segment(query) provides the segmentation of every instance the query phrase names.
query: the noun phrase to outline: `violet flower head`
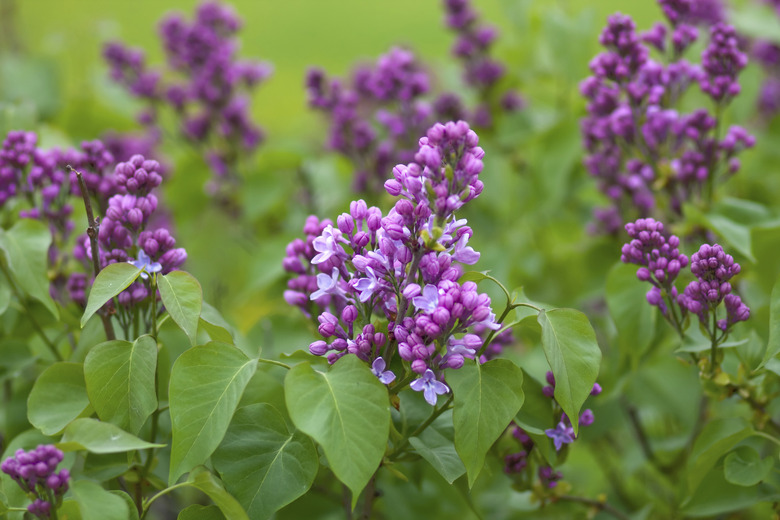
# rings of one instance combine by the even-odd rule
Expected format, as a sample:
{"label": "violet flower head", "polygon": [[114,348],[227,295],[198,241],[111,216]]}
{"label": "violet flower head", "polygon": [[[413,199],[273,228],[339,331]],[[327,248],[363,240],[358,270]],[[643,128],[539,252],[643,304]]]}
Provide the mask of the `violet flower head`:
{"label": "violet flower head", "polygon": [[[49,518],[51,508],[61,505],[63,496],[69,487],[70,473],[66,468],[56,472],[56,468],[63,459],[63,453],[53,445],[40,445],[29,451],[18,449],[13,456],[6,459],[0,466],[0,470],[14,480],[33,501],[28,508],[28,512],[41,519]],[[48,501],[53,499],[54,503]]]}
{"label": "violet flower head", "polygon": [[747,65],[747,56],[739,50],[736,30],[732,26],[722,23],[712,26],[709,44],[702,54],[702,63],[704,74],[700,80],[700,88],[717,103],[724,103],[729,101],[740,92],[740,86],[737,80],[738,73]]}
{"label": "violet flower head", "polygon": [[443,383],[437,380],[432,370],[427,369],[421,377],[413,381],[410,385],[413,391],[423,392],[425,399],[432,406],[436,406],[438,395],[443,395],[449,392],[449,388]]}

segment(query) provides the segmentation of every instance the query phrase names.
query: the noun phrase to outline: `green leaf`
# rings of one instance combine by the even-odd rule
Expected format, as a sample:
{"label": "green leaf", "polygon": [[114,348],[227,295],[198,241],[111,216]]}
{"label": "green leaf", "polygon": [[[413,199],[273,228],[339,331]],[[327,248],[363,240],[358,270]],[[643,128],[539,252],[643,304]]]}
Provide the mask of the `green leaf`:
{"label": "green leaf", "polygon": [[92,418],[81,418],[73,421],[65,428],[62,439],[58,445],[62,451],[75,451],[84,450],[98,454],[116,453],[165,446],[164,444],[153,444],[145,441],[123,430],[115,425]]}
{"label": "green leaf", "polygon": [[206,302],[203,302],[201,312],[199,324],[208,333],[212,340],[230,344],[234,344],[234,340],[231,327],[218,311],[218,310]]}
{"label": "green leaf", "polygon": [[739,446],[725,457],[724,462],[724,475],[726,480],[733,484],[741,486],[753,486],[766,479],[772,469],[774,462],[772,457],[761,458],[758,452],[754,449],[748,446]]}
{"label": "green leaf", "polygon": [[198,323],[200,317],[202,304],[202,290],[200,284],[195,277],[184,271],[174,271],[166,275],[157,277],[158,285],[163,304],[173,320],[187,335],[193,346],[196,342]]}
{"label": "green leaf", "polygon": [[221,510],[225,517],[231,520],[249,520],[249,518],[244,510],[235,498],[226,491],[221,481],[204,467],[200,466],[190,472],[187,483],[208,495],[217,507]]}
{"label": "green leaf", "polygon": [[311,440],[301,432],[289,430],[283,416],[273,407],[267,404],[254,404],[237,409],[222,443],[212,457],[214,465],[221,475],[227,489],[241,504],[252,519],[267,519],[276,511],[304,494],[310,487],[317,473],[319,462],[317,450]]}
{"label": "green leaf", "polygon": [[448,410],[443,413],[429,426],[416,437],[412,437],[408,440],[417,453],[431,465],[450,485],[467,471],[454,447],[454,431],[452,411]]}
{"label": "green leaf", "polygon": [[712,229],[726,242],[753,263],[757,261],[752,253],[752,242],[750,226],[738,223],[723,215],[711,213],[706,216]]}
{"label": "green leaf", "polygon": [[775,487],[763,484],[748,487],[731,484],[725,480],[724,471],[716,467],[706,475],[691,498],[684,503],[680,511],[684,518],[698,517],[711,518],[723,518],[729,512],[746,513],[751,506],[760,502],[769,503],[780,501],[780,496]]}
{"label": "green leaf", "polygon": [[606,282],[606,302],[611,316],[616,326],[618,334],[617,342],[620,350],[630,358],[637,359],[651,343],[654,334],[656,317],[655,309],[646,302],[647,287],[636,278],[636,267],[621,262],[616,264],[609,272]]}
{"label": "green leaf", "polygon": [[9,282],[8,284],[5,280],[0,285],[0,316],[6,311],[9,306],[11,301],[12,293]]}
{"label": "green leaf", "polygon": [[78,480],[71,482],[70,487],[71,492],[78,504],[82,520],[127,520],[131,517],[126,500],[104,489],[99,485],[93,482],[86,480]]}
{"label": "green leaf", "polygon": [[91,288],[86,308],[80,322],[82,328],[93,314],[107,302],[120,293],[135,281],[141,275],[142,270],[127,262],[118,262],[107,266],[99,272]]}
{"label": "green leaf", "polygon": [[225,517],[217,506],[211,505],[205,506],[197,504],[194,504],[187,507],[180,512],[176,520],[225,520]]}
{"label": "green leaf", "polygon": [[0,229],[0,248],[4,253],[14,279],[25,293],[42,303],[55,318],[59,318],[59,311],[49,292],[50,284],[47,275],[48,250],[51,243],[51,233],[47,226],[41,222],[33,219],[20,219],[12,228],[7,231]]}
{"label": "green leaf", "polygon": [[766,365],[768,361],[776,356],[780,351],[780,277],[778,277],[773,286],[770,302],[769,333],[769,337],[767,346],[762,363],[758,366],[760,368]]}
{"label": "green leaf", "polygon": [[28,398],[28,407],[27,416],[31,424],[47,435],[52,435],[58,433],[72,421],[82,415],[89,408],[90,403],[87,395],[82,364],[59,362],[52,365],[42,372],[35,382]]}
{"label": "green leaf", "polygon": [[245,387],[256,370],[257,362],[248,358],[242,351],[231,345],[211,342],[205,345],[194,347],[186,351],[177,359],[172,368],[169,389],[170,412],[173,432],[169,481],[172,485],[179,477],[196,466],[204,463],[221,442]]}
{"label": "green leaf", "polygon": [[537,318],[542,328],[542,343],[546,358],[555,377],[556,383],[554,397],[570,419],[576,435],[578,431],[579,413],[582,405],[589,395],[598,375],[601,358],[601,353],[592,327],[584,314],[573,309],[555,309],[548,311],[541,311]]}
{"label": "green leaf", "polygon": [[139,520],[139,514],[135,504],[132,498],[126,492],[119,490],[109,490],[110,493],[122,499],[126,504],[128,508],[128,520]]}
{"label": "green leaf", "polygon": [[157,344],[151,336],[144,334],[133,343],[118,340],[105,342],[97,345],[90,350],[84,362],[84,373],[88,396],[100,419],[112,423],[125,430],[137,435],[146,420],[156,409],[158,404],[155,392],[155,374],[157,359]]}
{"label": "green leaf", "polygon": [[744,419],[736,417],[715,419],[707,423],[695,441],[687,466],[688,486],[688,494],[692,495],[707,474],[714,466],[718,459],[726,453],[736,444],[752,434],[752,428]]}
{"label": "green leaf", "polygon": [[450,371],[447,376],[447,381],[454,393],[453,419],[455,448],[466,468],[468,475],[469,487],[471,487],[483,467],[486,453],[506,428],[521,408],[524,399],[522,370],[509,360],[503,359],[495,359],[481,365],[473,362],[467,362],[461,369]]}
{"label": "green leaf", "polygon": [[555,418],[553,417],[552,400],[543,394],[542,385],[523,370],[523,385],[524,401],[522,407],[514,419],[517,425],[523,428],[526,432],[536,443],[536,447],[548,463],[552,465],[556,463],[557,455],[550,439],[544,432],[555,427]]}
{"label": "green leaf", "polygon": [[386,448],[390,424],[389,402],[387,390],[372,373],[366,364],[355,356],[349,354],[336,362],[326,374],[316,371],[307,363],[302,363],[292,368],[285,377],[285,395],[287,407],[292,420],[297,427],[320,444],[334,473],[352,492],[353,509],[361,492],[379,466]]}

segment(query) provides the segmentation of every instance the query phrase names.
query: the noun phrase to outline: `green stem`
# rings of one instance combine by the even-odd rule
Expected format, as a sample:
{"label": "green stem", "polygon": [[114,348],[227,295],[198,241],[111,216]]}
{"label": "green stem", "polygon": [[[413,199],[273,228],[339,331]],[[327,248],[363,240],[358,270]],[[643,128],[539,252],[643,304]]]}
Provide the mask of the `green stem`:
{"label": "green stem", "polygon": [[756,430],[755,432],[754,430],[754,435],[764,438],[780,446],[780,439],[778,439],[764,432]]}
{"label": "green stem", "polygon": [[258,363],[264,363],[268,364],[282,367],[288,370],[292,367],[288,365],[279,361],[268,359],[262,358],[258,358]]}
{"label": "green stem", "polygon": [[153,338],[157,341],[157,333],[158,335],[157,326],[157,285],[156,278],[157,274],[153,273],[151,276],[151,297],[152,301],[151,306],[151,333]]}
{"label": "green stem", "polygon": [[403,453],[403,451],[408,444],[410,438],[418,436],[421,433],[428,427],[443,413],[449,409],[454,397],[451,392],[450,395],[446,402],[439,408],[436,408],[427,419],[410,434],[403,441],[394,451],[391,455],[391,459],[395,459]]}
{"label": "green stem", "polygon": [[191,484],[188,482],[183,482],[169,487],[159,492],[148,500],[143,506],[143,509],[141,514],[140,519],[143,520],[147,514],[152,503],[162,496],[178,488],[189,486]]}
{"label": "green stem", "polygon": [[12,276],[5,264],[1,259],[0,261],[0,268],[7,279],[10,287],[12,291],[20,303],[37,334],[40,336],[44,343],[51,352],[57,361],[63,361],[63,358],[52,341],[47,336],[29,308],[26,304],[23,296],[13,281]]}

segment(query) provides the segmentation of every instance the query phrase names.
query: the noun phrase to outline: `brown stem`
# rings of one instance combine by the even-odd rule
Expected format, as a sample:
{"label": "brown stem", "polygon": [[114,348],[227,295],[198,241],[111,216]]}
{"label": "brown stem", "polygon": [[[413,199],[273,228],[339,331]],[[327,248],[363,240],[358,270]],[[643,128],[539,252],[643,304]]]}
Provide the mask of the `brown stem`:
{"label": "brown stem", "polygon": [[[99,225],[94,216],[88,190],[84,181],[82,173],[74,169],[68,164],[67,168],[76,175],[78,180],[87,215],[88,225],[86,232],[90,240],[90,246],[92,254],[92,261],[94,274],[96,279],[101,269],[99,263],[99,250],[97,240],[99,229]],[[107,313],[100,310],[98,313],[101,319],[107,340],[112,340],[116,339],[110,319]]]}
{"label": "brown stem", "polygon": [[346,485],[342,484],[342,503],[344,508],[346,520],[353,520],[353,517],[351,503],[351,493],[349,489]]}
{"label": "brown stem", "polygon": [[611,505],[604,501],[583,497],[568,495],[563,495],[556,498],[556,500],[583,504],[595,508],[599,511],[602,511],[608,513],[621,520],[630,520],[629,516],[625,514]]}
{"label": "brown stem", "polygon": [[375,485],[376,475],[375,473],[369,481],[364,491],[364,500],[361,512],[358,520],[370,520],[372,507],[375,499],[378,495]]}
{"label": "brown stem", "polygon": [[728,383],[725,388],[733,394],[739,395],[754,411],[758,412],[767,419],[767,423],[776,433],[780,433],[780,423],[772,419],[770,415],[768,414],[764,405],[756,400],[750,393],[748,390],[732,383]]}

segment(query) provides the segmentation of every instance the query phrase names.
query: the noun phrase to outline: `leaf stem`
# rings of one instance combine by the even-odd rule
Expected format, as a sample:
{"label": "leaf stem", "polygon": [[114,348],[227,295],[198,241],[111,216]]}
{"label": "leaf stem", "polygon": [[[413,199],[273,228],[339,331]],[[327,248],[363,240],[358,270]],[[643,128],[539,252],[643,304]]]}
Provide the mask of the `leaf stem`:
{"label": "leaf stem", "polygon": [[258,363],[264,363],[268,364],[282,367],[290,371],[291,367],[291,366],[279,361],[268,359],[263,358],[259,358],[257,359]]}
{"label": "leaf stem", "polygon": [[608,513],[621,520],[630,520],[630,517],[605,501],[570,495],[562,495],[555,498],[558,501],[562,501],[582,504],[596,508],[598,511],[602,511]]}
{"label": "leaf stem", "polygon": [[188,486],[191,483],[187,482],[183,482],[174,485],[162,490],[152,497],[145,502],[140,518],[140,520],[143,520],[147,514],[152,503],[162,496],[169,493],[175,489]]}
{"label": "leaf stem", "polygon": [[[89,194],[82,173],[67,165],[67,168],[76,175],[78,180],[87,215],[88,226],[86,231],[90,241],[93,268],[95,279],[101,270],[99,264],[99,249],[97,241],[99,226],[97,220],[95,219]],[[107,313],[100,311],[98,312],[108,341],[116,339],[110,319]]]}
{"label": "leaf stem", "polygon": [[12,291],[17,298],[20,304],[24,310],[26,315],[36,332],[41,338],[46,346],[51,352],[57,361],[63,361],[64,359],[52,341],[47,336],[27,305],[23,296],[15,284],[11,274],[2,259],[0,259],[0,268],[7,279],[10,287]]}

